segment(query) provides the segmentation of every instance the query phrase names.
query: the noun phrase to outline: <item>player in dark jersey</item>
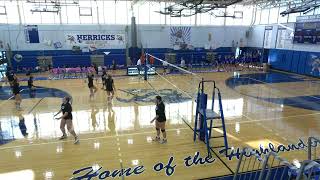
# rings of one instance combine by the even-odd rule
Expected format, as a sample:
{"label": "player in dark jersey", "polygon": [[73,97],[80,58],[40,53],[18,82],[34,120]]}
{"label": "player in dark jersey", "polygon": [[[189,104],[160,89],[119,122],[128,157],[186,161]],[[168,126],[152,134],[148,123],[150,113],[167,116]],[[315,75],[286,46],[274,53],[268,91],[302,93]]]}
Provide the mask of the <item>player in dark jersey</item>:
{"label": "player in dark jersey", "polygon": [[28,87],[30,91],[35,89],[35,86],[33,84],[33,77],[31,74],[28,81]]}
{"label": "player in dark jersey", "polygon": [[94,85],[93,81],[94,77],[93,73],[91,72],[90,72],[87,77],[88,77],[88,86],[90,90],[90,97],[93,97],[94,95],[95,92],[96,94],[97,89]]}
{"label": "player in dark jersey", "polygon": [[114,74],[116,69],[117,69],[117,65],[115,60],[113,60],[112,63],[112,70]]}
{"label": "player in dark jersey", "polygon": [[93,67],[95,71],[95,74],[98,75],[98,66],[95,64],[93,64]]}
{"label": "player in dark jersey", "polygon": [[36,88],[33,84],[33,77],[30,73],[28,83],[29,92],[29,96],[30,98],[34,98],[36,94],[35,90]]}
{"label": "player in dark jersey", "polygon": [[105,85],[107,93],[108,99],[108,101],[112,100],[116,89],[115,90],[114,82],[110,74],[106,75],[108,76],[105,81]]}
{"label": "player in dark jersey", "polygon": [[18,79],[19,78],[15,77],[12,83],[12,91],[14,95],[16,108],[17,110],[21,110],[21,103],[22,99],[20,95],[20,86],[18,80]]}
{"label": "player in dark jersey", "polygon": [[102,79],[102,83],[103,85],[101,89],[104,89],[105,85],[105,81],[107,77],[107,73],[105,68],[103,68],[101,79]]}
{"label": "player in dark jersey", "polygon": [[[166,119],[165,110],[165,106],[162,100],[161,96],[156,96],[156,117],[149,123],[154,123],[152,122],[156,121],[156,126],[157,136],[152,140],[157,141],[158,141],[162,144],[167,143],[167,138],[165,128]],[[163,137],[163,139],[161,141],[160,141],[160,134],[160,130],[161,130]]]}
{"label": "player in dark jersey", "polygon": [[65,125],[67,125],[67,130],[68,128],[69,133],[73,135],[75,139],[74,142],[74,144],[78,144],[79,143],[79,139],[74,130],[74,128],[72,120],[73,119],[72,112],[72,107],[70,102],[71,98],[69,97],[64,97],[63,99],[63,103],[62,103],[60,111],[55,115],[54,116],[54,117],[58,115],[58,114],[62,112],[63,115],[60,117],[55,119],[57,119],[57,120],[61,119],[60,126],[60,128],[63,134],[59,139],[60,140],[66,139],[67,137],[67,135],[65,129]]}
{"label": "player in dark jersey", "polygon": [[9,82],[9,83],[12,88],[13,82],[16,77],[13,71],[9,68],[8,68],[5,74],[8,82]]}

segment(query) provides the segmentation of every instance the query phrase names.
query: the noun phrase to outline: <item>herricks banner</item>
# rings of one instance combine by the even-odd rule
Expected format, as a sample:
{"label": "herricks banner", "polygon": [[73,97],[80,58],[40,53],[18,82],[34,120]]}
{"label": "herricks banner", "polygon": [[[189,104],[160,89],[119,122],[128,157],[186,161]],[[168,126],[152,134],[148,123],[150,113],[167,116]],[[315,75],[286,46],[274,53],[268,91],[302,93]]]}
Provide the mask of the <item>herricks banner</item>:
{"label": "herricks banner", "polygon": [[124,46],[125,44],[125,35],[123,34],[94,34],[86,33],[80,34],[76,33],[72,34],[71,33],[65,35],[66,39],[66,43],[73,46],[86,45],[92,46],[93,45],[98,48],[108,47],[113,46]]}

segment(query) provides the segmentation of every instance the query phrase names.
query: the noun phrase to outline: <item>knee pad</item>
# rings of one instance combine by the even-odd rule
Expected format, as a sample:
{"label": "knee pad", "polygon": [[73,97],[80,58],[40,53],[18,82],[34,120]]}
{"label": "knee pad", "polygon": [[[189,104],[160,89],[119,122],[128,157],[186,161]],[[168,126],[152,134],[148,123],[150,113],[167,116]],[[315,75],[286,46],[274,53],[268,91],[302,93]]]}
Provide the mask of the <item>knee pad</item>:
{"label": "knee pad", "polygon": [[161,129],[162,134],[164,131],[165,133],[165,129]]}
{"label": "knee pad", "polygon": [[157,128],[155,129],[158,131],[161,129]]}

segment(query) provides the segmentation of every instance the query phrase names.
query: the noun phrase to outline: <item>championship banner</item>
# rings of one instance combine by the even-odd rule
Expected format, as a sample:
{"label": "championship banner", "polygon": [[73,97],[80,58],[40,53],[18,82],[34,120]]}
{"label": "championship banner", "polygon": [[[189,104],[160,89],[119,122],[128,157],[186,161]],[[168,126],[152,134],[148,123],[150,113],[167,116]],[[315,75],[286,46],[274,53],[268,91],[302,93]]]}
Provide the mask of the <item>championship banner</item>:
{"label": "championship banner", "polygon": [[27,43],[39,43],[40,41],[39,42],[39,37],[38,26],[36,25],[27,25],[24,27],[25,41]]}
{"label": "championship banner", "polygon": [[182,50],[191,49],[192,45],[191,44],[191,27],[170,27],[170,38],[171,46],[172,46],[174,50]]}
{"label": "championship banner", "polygon": [[91,49],[98,48],[102,48],[116,46],[125,46],[125,35],[123,34],[67,34],[65,35],[66,41],[66,43],[71,46],[81,46],[79,47],[85,46]]}
{"label": "championship banner", "polygon": [[269,49],[273,46],[271,44],[272,40],[272,27],[270,28],[271,27],[267,27],[265,28],[264,41],[264,48]]}

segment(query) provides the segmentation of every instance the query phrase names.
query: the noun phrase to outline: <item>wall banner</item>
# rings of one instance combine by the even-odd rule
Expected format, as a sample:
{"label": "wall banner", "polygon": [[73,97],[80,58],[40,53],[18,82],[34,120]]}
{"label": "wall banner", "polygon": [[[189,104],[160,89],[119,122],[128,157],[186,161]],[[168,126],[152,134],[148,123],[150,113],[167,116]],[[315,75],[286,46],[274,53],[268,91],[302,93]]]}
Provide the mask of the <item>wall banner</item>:
{"label": "wall banner", "polygon": [[170,27],[170,38],[171,46],[172,46],[174,50],[181,50],[192,49],[191,40],[191,27]]}
{"label": "wall banner", "polygon": [[65,35],[66,43],[71,46],[76,46],[87,45],[90,49],[90,47],[95,48],[100,48],[114,46],[125,46],[125,35],[123,34],[87,34],[71,33]]}

